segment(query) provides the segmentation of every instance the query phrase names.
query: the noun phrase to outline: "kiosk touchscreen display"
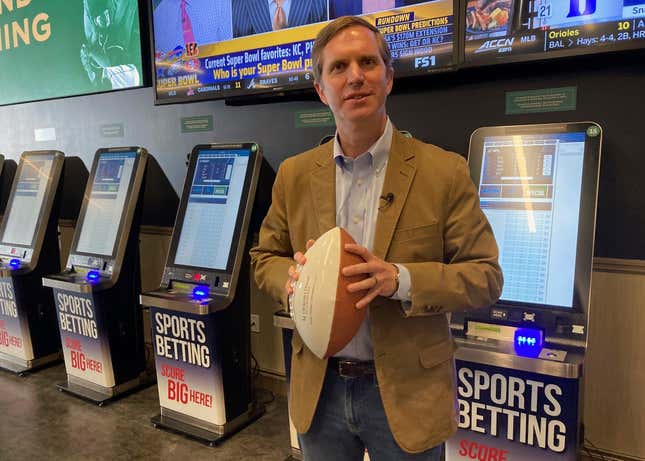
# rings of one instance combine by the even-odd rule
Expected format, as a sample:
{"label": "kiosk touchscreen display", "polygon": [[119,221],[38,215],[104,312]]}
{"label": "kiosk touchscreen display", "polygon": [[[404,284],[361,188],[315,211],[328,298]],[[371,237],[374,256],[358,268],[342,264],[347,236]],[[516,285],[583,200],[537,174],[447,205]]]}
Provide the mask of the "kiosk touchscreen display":
{"label": "kiosk touchscreen display", "polygon": [[7,213],[4,224],[1,241],[5,244],[31,246],[35,237],[38,221],[47,191],[54,158],[54,153],[42,155],[27,155],[23,157],[19,176],[16,181],[12,202],[7,204]]}
{"label": "kiosk touchscreen display", "polygon": [[586,134],[582,132],[574,132],[484,137],[479,187],[480,203],[493,229],[500,251],[500,262],[504,276],[503,301],[531,303],[569,308],[573,307],[575,272]]}
{"label": "kiosk touchscreen display", "polygon": [[116,239],[133,176],[137,152],[101,152],[93,178],[90,195],[83,220],[75,251],[81,253],[109,256],[113,254]]}
{"label": "kiosk touchscreen display", "polygon": [[250,148],[241,149],[205,149],[198,151],[195,168],[187,202],[182,198],[182,203],[185,207],[175,254],[174,263],[178,265],[220,270],[226,270],[235,232],[238,215],[245,205],[242,200],[247,172],[250,167]]}

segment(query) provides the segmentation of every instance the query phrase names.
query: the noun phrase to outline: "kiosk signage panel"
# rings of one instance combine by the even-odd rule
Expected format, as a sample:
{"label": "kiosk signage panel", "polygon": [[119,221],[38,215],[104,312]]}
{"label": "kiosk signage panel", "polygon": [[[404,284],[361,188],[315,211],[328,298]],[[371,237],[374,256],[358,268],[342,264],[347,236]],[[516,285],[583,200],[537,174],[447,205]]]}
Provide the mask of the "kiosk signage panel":
{"label": "kiosk signage panel", "polygon": [[577,379],[568,379],[464,361],[457,360],[458,415],[459,429],[456,435],[446,443],[446,461],[465,460],[575,461],[577,457],[577,432],[579,387]]}
{"label": "kiosk signage panel", "polygon": [[12,277],[0,277],[0,352],[8,354],[19,358],[25,361],[33,360],[34,356],[28,324],[24,316],[19,314],[13,283]]}
{"label": "kiosk signage panel", "polygon": [[72,293],[61,290],[54,290],[54,294],[56,305],[65,365],[67,374],[104,387],[113,387],[115,382],[109,345],[105,336],[100,334],[106,328],[101,323],[101,319],[97,314],[92,295],[86,294]]}
{"label": "kiosk signage panel", "polygon": [[89,198],[83,219],[81,229],[75,249],[76,253],[92,254],[106,256],[113,256],[114,249],[118,231],[123,217],[126,200],[130,191],[137,152],[105,152],[100,155]]}
{"label": "kiosk signage panel", "polygon": [[221,351],[216,350],[215,340],[216,334],[210,316],[195,315],[156,308],[151,308],[152,330],[152,338],[155,349],[155,367],[157,371],[157,380],[161,407],[216,425],[223,426],[226,422],[222,374]]}

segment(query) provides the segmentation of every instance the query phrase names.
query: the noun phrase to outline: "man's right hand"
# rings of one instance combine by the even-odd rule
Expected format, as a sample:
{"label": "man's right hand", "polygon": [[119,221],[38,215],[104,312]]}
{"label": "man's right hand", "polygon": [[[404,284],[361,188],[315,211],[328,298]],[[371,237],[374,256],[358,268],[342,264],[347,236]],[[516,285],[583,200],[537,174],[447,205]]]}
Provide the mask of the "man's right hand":
{"label": "man's right hand", "polygon": [[[288,270],[288,278],[285,285],[285,288],[288,296],[291,296],[293,293],[293,287],[298,279],[299,273],[297,267],[305,264],[306,260],[305,255],[299,251],[294,254],[294,259],[297,264],[297,266],[290,266]],[[306,244],[306,251],[314,244],[314,239],[309,239]]]}

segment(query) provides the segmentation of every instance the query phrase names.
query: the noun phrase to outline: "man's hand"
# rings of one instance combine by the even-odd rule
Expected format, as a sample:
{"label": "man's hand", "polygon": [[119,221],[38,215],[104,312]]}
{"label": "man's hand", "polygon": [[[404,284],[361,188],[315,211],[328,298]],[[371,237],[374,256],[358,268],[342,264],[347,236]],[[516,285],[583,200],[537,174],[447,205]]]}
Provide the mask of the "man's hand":
{"label": "man's hand", "polygon": [[[285,289],[289,297],[293,294],[293,287],[298,279],[299,273],[296,267],[292,265],[288,269],[288,278],[285,285]],[[306,259],[303,253],[299,251],[294,254],[294,260],[296,261],[297,265],[301,266],[305,264]],[[314,240],[311,239],[306,242],[306,247],[307,251],[314,243]]]}
{"label": "man's hand", "polygon": [[397,278],[398,274],[398,270],[396,266],[381,259],[375,256],[366,248],[357,244],[345,244],[345,250],[363,258],[366,262],[344,267],[343,271],[343,275],[348,276],[352,276],[366,273],[369,277],[359,282],[352,283],[347,286],[348,292],[355,292],[364,290],[368,290],[366,295],[356,303],[356,308],[361,309],[368,305],[377,296],[390,297],[394,295],[398,287]]}

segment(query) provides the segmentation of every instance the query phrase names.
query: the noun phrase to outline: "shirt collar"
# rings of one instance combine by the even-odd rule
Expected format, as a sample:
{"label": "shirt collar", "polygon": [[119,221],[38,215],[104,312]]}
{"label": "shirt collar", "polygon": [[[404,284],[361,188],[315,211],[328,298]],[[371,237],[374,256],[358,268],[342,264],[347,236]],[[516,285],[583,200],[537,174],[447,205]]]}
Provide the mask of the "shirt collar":
{"label": "shirt collar", "polygon": [[[359,158],[365,155],[369,155],[372,164],[375,169],[380,171],[387,161],[392,141],[393,127],[388,116],[384,131],[380,138],[364,153],[355,158]],[[334,160],[338,166],[343,167],[346,161],[350,160],[350,158],[345,156],[338,138],[338,131],[334,137],[333,152]]]}

